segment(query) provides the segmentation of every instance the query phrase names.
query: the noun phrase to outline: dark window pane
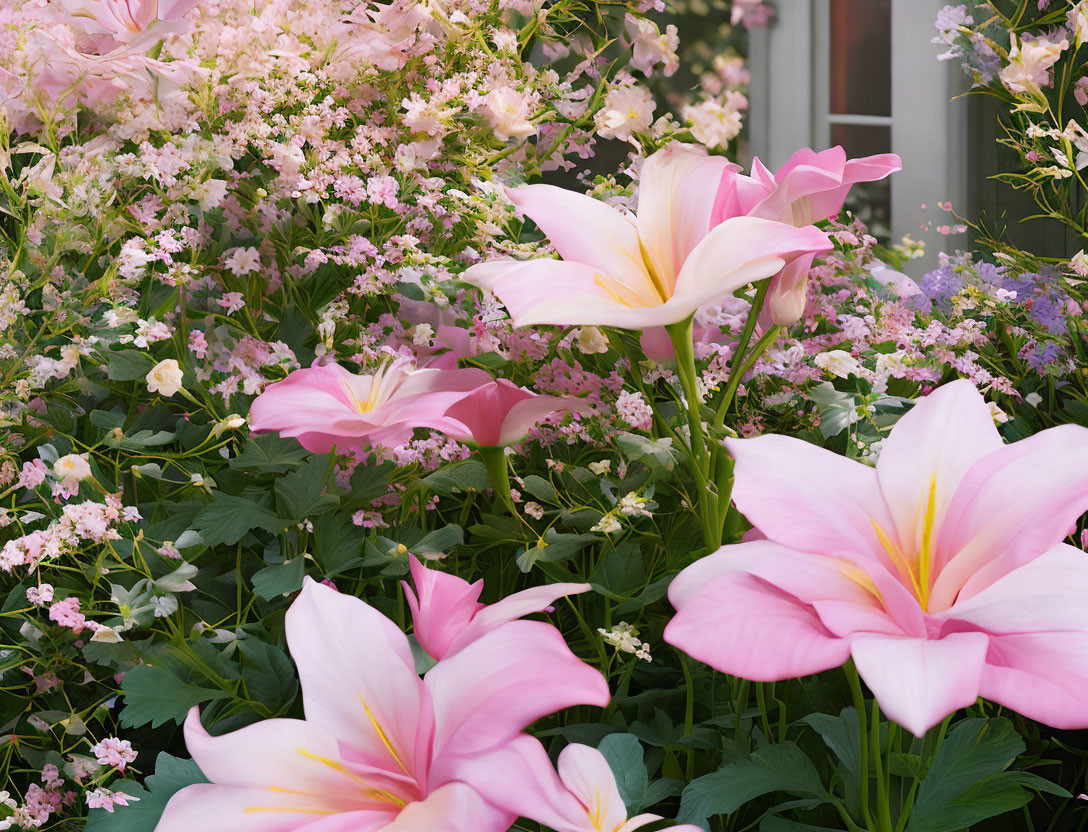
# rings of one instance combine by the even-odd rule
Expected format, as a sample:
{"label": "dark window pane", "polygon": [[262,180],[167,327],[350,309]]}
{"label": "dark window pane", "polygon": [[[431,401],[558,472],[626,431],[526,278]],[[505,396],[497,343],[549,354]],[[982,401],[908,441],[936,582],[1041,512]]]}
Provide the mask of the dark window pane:
{"label": "dark window pane", "polygon": [[891,116],[891,0],[831,0],[830,89],[830,112],[836,114],[872,115]]}
{"label": "dark window pane", "polygon": [[[883,242],[887,242],[890,235],[891,221],[891,183],[893,176],[880,181],[856,184],[851,190],[844,208],[864,221],[872,234]],[[842,145],[849,158],[891,152],[891,126],[848,125],[832,124],[830,131],[832,145]]]}

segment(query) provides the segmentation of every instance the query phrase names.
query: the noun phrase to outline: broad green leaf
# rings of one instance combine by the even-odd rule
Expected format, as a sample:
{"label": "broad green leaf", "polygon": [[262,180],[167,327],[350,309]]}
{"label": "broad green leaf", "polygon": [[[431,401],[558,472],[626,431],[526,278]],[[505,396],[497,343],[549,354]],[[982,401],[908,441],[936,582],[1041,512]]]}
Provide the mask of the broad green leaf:
{"label": "broad green leaf", "polygon": [[999,776],[1025,748],[1023,740],[1006,718],[989,719],[975,718],[962,721],[950,731],[920,787],[907,827],[908,832],[954,832],[980,820],[1017,808],[1031,798],[1014,780]]}
{"label": "broad green leaf", "polygon": [[250,697],[264,704],[274,713],[279,713],[291,704],[297,694],[298,688],[294,666],[284,651],[257,638],[244,638],[237,641],[238,649],[243,658],[242,677]]}
{"label": "broad green leaf", "polygon": [[189,684],[159,665],[140,665],[127,672],[122,682],[124,706],[120,714],[121,727],[134,728],[150,723],[153,729],[171,721],[180,724],[192,707],[207,701],[230,698],[230,694],[222,690],[214,690]]}
{"label": "broad green leaf", "polygon": [[345,520],[337,514],[326,514],[314,519],[314,558],[329,578],[361,563],[364,538],[363,531]]}
{"label": "broad green leaf", "polygon": [[529,572],[537,562],[556,562],[568,559],[573,556],[584,547],[600,539],[597,535],[589,534],[568,534],[556,532],[553,528],[549,528],[541,539],[534,545],[521,550],[516,557],[516,562],[522,572]]}
{"label": "broad green leaf", "polygon": [[327,512],[339,503],[339,498],[334,494],[324,493],[330,483],[335,458],[331,454],[313,457],[295,471],[277,479],[274,487],[277,504],[281,514],[298,522],[311,516]]}
{"label": "broad green leaf", "polygon": [[618,733],[607,735],[597,748],[604,756],[613,772],[622,799],[630,815],[635,815],[646,805],[644,801],[648,785],[648,774],[644,761],[644,750],[637,737],[631,734]]}
{"label": "broad green leaf", "polygon": [[162,751],[155,760],[155,773],[147,777],[143,786],[129,780],[123,780],[110,785],[111,790],[120,791],[139,800],[126,807],[115,807],[113,814],[101,809],[94,809],[89,812],[84,832],[153,832],[169,799],[178,791],[190,785],[208,782],[194,760],[177,758]]}
{"label": "broad green leaf", "polygon": [[830,798],[812,762],[798,746],[789,742],[765,746],[756,751],[749,760],[743,760],[728,764],[718,771],[693,780],[683,791],[677,820],[681,823],[697,823],[707,828],[706,820],[713,816],[732,813],[749,801],[771,792],[786,792],[792,795],[824,801]]}
{"label": "broad green leaf", "polygon": [[669,438],[654,440],[634,433],[621,433],[615,437],[616,444],[627,459],[634,461],[641,461],[653,468],[671,471],[675,468],[678,457],[678,452],[673,446],[673,441]]}
{"label": "broad green leaf", "polygon": [[285,562],[264,567],[253,575],[252,582],[255,594],[269,600],[296,592],[302,587],[305,573],[305,557],[299,556]]}
{"label": "broad green leaf", "polygon": [[445,555],[451,548],[464,544],[463,528],[456,524],[450,524],[440,529],[430,532],[408,547],[411,552],[419,557]]}
{"label": "broad green leaf", "polygon": [[546,503],[553,504],[558,504],[559,500],[555,489],[549,481],[537,475],[529,475],[523,478],[523,490],[538,499]]}
{"label": "broad green leaf", "polygon": [[813,713],[805,717],[801,721],[808,723],[822,738],[827,746],[836,756],[849,775],[844,777],[847,782],[856,781],[860,770],[859,735],[859,727],[856,709],[848,707],[841,711],[837,718],[828,714]]}
{"label": "broad green leaf", "polygon": [[206,545],[235,544],[251,530],[260,529],[273,533],[281,532],[290,525],[289,521],[280,518],[267,509],[252,501],[242,497],[216,492],[212,503],[202,510],[193,521],[193,525]]}
{"label": "broad green leaf", "polygon": [[135,349],[125,349],[116,351],[112,350],[107,351],[108,359],[107,369],[109,378],[114,381],[127,381],[145,378],[148,373],[155,365],[154,360],[147,354]]}
{"label": "broad green leaf", "polygon": [[470,491],[483,491],[491,486],[486,467],[481,461],[474,457],[469,459],[452,463],[425,477],[420,481],[430,490],[445,496],[449,496]]}
{"label": "broad green leaf", "polygon": [[264,434],[251,439],[246,442],[241,453],[229,462],[230,468],[278,473],[298,467],[309,453],[294,439],[282,438],[273,434]]}

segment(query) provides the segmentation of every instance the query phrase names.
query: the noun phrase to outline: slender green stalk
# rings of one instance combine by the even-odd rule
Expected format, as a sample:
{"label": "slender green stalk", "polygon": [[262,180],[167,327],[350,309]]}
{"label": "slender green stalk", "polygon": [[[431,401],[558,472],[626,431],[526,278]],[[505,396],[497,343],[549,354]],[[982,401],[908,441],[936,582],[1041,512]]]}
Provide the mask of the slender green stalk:
{"label": "slender green stalk", "polygon": [[693,316],[684,321],[667,327],[675,352],[678,372],[685,401],[690,436],[688,446],[690,451],[692,473],[695,478],[698,504],[697,511],[702,528],[705,545],[711,548],[717,548],[721,542],[720,526],[718,522],[718,497],[716,489],[710,478],[713,453],[708,451],[701,418],[692,332]]}
{"label": "slender green stalk", "polygon": [[[690,666],[690,661],[686,655],[680,654],[681,665],[685,681],[686,695],[684,731],[686,737],[690,737],[693,732],[694,720],[694,684]],[[686,775],[689,781],[694,778],[695,770],[695,748],[689,744],[687,751],[687,768]]]}
{"label": "slender green stalk", "polygon": [[868,730],[865,703],[857,671],[851,658],[843,667],[852,695],[855,710],[857,715],[859,732],[859,759],[860,801],[863,820],[867,829],[873,830],[872,820],[869,803],[869,777]]}
{"label": "slender green stalk", "polygon": [[880,832],[893,832],[888,795],[883,773],[883,763],[880,738],[880,711],[875,698],[872,705],[872,716],[870,742],[876,785],[876,829]]}

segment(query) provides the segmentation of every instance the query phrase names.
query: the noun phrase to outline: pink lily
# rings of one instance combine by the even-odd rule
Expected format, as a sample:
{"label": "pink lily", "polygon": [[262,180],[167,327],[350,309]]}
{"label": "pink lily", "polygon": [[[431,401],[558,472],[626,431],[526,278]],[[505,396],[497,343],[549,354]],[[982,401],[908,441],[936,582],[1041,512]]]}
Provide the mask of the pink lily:
{"label": "pink lily", "polygon": [[496,379],[484,383],[450,405],[434,426],[458,441],[484,447],[502,447],[519,443],[525,439],[530,429],[548,415],[561,411],[579,412],[587,408],[587,403],[578,399],[536,394],[505,379]]}
{"label": "pink lily", "polygon": [[287,614],[287,639],[301,679],[306,719],[269,719],[215,738],[202,729],[196,708],[191,712],[185,728],[187,748],[211,783],[187,786],[171,798],[155,832],[505,832],[514,818],[509,812],[487,802],[464,778],[470,773],[487,780],[487,755],[513,741],[527,725],[545,715],[576,704],[605,705],[609,697],[604,677],[572,655],[556,629],[541,622],[516,621],[485,636],[419,678],[406,636],[388,619],[362,601],[309,580]]}
{"label": "pink lily", "polygon": [[736,461],[734,498],[738,507],[767,539],[726,546],[682,571],[668,592],[678,613],[666,628],[665,640],[721,671],[757,681],[773,681],[825,671],[850,659],[888,716],[919,736],[946,716],[983,696],[1055,728],[1088,728],[1088,554],[1061,542],[1088,506],[1088,429],[1069,424],[1003,446],[983,398],[968,381],[955,381],[928,395],[898,422],[887,439],[875,470],[793,438],[773,435],[725,442]]}
{"label": "pink lily", "polygon": [[55,7],[65,21],[79,27],[90,34],[110,36],[116,46],[123,45],[133,47],[146,46],[169,35],[179,34],[191,28],[191,23],[184,18],[198,4],[198,0],[54,0]]}
{"label": "pink lily", "polygon": [[[410,372],[394,364],[384,366],[372,375],[355,375],[335,363],[293,371],[285,380],[269,385],[253,402],[249,419],[254,432],[276,431],[284,436],[295,437],[309,451],[327,454],[334,446],[342,451],[375,445],[396,446],[409,440],[415,427],[427,426],[442,430],[443,420],[435,417],[469,392],[492,380],[488,373],[475,369],[427,369]],[[457,431],[461,425],[451,420],[448,425]]]}
{"label": "pink lily", "polygon": [[[711,222],[712,226],[740,216],[761,217],[803,227],[839,215],[850,188],[856,183],[880,180],[901,169],[901,160],[896,154],[884,154],[849,160],[841,147],[837,146],[819,153],[807,148],[799,150],[773,175],[758,159],[754,159],[751,177],[732,170],[725,171],[715,202]],[[815,254],[807,254],[795,259],[772,279],[767,298],[767,308],[770,320],[777,325],[789,325],[799,320],[804,311],[808,276]]]}
{"label": "pink lily", "polygon": [[[541,743],[533,737],[523,736],[489,756],[486,781],[470,776],[470,781],[492,803],[518,816],[529,818],[557,832],[631,832],[663,819],[656,814],[646,813],[629,818],[611,769],[603,754],[597,749],[579,744],[570,744],[561,751],[555,768]],[[681,832],[698,832],[699,827],[688,825],[670,827]]]}
{"label": "pink lily", "polygon": [[641,172],[637,218],[630,217],[588,196],[548,185],[532,185],[506,190],[509,197],[548,237],[563,260],[495,261],[474,265],[464,273],[464,280],[494,292],[508,309],[517,327],[538,324],[611,326],[635,330],[681,322],[705,304],[722,301],[740,287],[776,274],[792,259],[832,248],[828,236],[814,227],[799,229],[778,221],[742,216],[712,226],[711,217],[720,180],[733,166],[725,160],[677,147],[659,151],[646,159]]}
{"label": "pink lily", "polygon": [[532,588],[510,595],[491,605],[481,604],[478,599],[483,587],[482,579],[472,584],[456,576],[426,567],[412,554],[410,566],[416,593],[405,582],[401,583],[413,617],[415,636],[423,650],[436,659],[443,659],[456,653],[499,627],[529,614],[552,610],[551,606],[558,598],[590,591],[589,583],[556,583]]}

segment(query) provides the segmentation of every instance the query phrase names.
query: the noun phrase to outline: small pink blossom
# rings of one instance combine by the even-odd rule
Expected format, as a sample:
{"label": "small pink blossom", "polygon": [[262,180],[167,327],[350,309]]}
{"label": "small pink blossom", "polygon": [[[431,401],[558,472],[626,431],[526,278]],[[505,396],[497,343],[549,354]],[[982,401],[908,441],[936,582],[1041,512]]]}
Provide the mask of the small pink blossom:
{"label": "small pink blossom", "polygon": [[128,806],[130,802],[139,802],[140,799],[122,792],[114,791],[104,788],[97,788],[86,793],[87,804],[89,808],[100,808],[110,813],[114,811],[115,806]]}
{"label": "small pink blossom", "polygon": [[119,771],[124,771],[126,765],[134,761],[137,757],[137,752],[132,749],[131,742],[127,740],[121,740],[115,737],[107,737],[90,748],[90,752],[94,754],[99,764],[112,766]]}

